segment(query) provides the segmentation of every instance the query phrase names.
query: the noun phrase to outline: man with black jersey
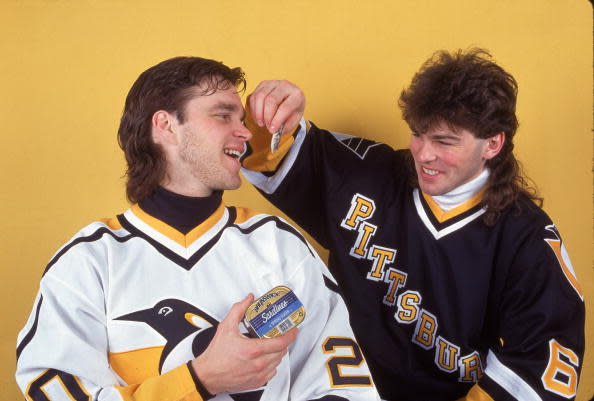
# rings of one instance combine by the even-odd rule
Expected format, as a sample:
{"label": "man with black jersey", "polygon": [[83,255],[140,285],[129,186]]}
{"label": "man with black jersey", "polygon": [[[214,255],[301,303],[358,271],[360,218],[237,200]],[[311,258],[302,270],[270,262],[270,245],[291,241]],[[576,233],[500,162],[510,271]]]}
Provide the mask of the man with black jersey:
{"label": "man with black jersey", "polygon": [[575,399],[584,350],[584,310],[583,295],[560,234],[540,205],[541,201],[527,183],[513,154],[513,140],[518,124],[516,113],[517,82],[482,49],[452,52],[440,51],[426,62],[400,97],[400,108],[412,132],[409,149],[395,151],[383,144],[321,129],[310,122],[289,123],[276,153],[269,150],[270,132],[276,132],[291,112],[303,109],[306,101],[300,89],[285,81],[264,81],[250,96],[248,126],[254,135],[243,162],[245,176],[269,199],[329,250],[329,268],[336,278],[350,312],[352,326],[365,355],[383,400],[562,400]]}
{"label": "man with black jersey", "polygon": [[[207,400],[379,400],[365,362],[349,326],[347,310],[327,269],[303,237],[282,219],[222,204],[222,191],[239,188],[240,155],[251,134],[244,125],[245,112],[238,94],[245,86],[244,72],[215,61],[194,57],[176,57],[153,66],[139,76],[128,94],[118,133],[119,142],[128,163],[126,190],[133,207],[114,218],[95,222],[80,231],[56,253],[45,270],[33,311],[18,338],[16,380],[28,400]],[[256,339],[248,338],[240,323],[253,298],[281,285],[291,288],[304,306],[306,315],[298,330],[279,323],[280,337]],[[282,304],[266,314],[265,323],[289,303],[285,296]]]}

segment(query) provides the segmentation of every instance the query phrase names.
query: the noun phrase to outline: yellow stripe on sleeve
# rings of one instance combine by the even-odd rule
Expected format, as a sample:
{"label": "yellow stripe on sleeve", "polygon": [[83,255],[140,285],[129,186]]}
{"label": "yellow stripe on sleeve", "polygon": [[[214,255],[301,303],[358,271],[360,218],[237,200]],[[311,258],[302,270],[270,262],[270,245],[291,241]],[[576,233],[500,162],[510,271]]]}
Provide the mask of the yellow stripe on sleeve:
{"label": "yellow stripe on sleeve", "polygon": [[139,384],[131,385],[123,387],[117,385],[116,387],[124,401],[159,401],[168,400],[191,401],[203,401],[197,390],[188,367],[184,364],[162,375],[150,378]]}
{"label": "yellow stripe on sleeve", "polygon": [[458,401],[494,401],[494,399],[484,390],[479,386],[476,383],[470,390],[466,396],[457,400]]}

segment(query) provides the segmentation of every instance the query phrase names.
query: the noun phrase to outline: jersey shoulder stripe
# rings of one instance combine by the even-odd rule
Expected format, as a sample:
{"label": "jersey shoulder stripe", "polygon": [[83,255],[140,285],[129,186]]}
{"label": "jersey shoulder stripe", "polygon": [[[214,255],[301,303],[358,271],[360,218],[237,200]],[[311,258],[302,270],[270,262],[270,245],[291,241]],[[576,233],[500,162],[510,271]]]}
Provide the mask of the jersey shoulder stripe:
{"label": "jersey shoulder stripe", "polygon": [[356,137],[349,135],[336,132],[329,131],[332,136],[340,143],[352,152],[358,157],[363,160],[371,148],[377,146],[382,145],[382,143],[377,142],[362,138]]}
{"label": "jersey shoulder stripe", "polygon": [[69,243],[62,248],[58,252],[50,261],[46,267],[42,276],[44,276],[59,259],[71,249],[75,246],[82,243],[87,243],[94,242],[98,240],[107,234],[111,236],[117,241],[122,243],[127,241],[133,237],[132,235],[119,236],[107,227],[101,227],[91,234],[87,236],[78,237],[74,239]]}
{"label": "jersey shoulder stripe", "polygon": [[322,274],[325,286],[331,291],[332,291],[341,296],[342,296],[340,289],[337,284],[324,274]]}
{"label": "jersey shoulder stripe", "polygon": [[36,332],[38,323],[40,310],[43,300],[43,295],[41,294],[36,308],[34,320],[33,324],[31,328],[28,333],[24,336],[22,341],[17,347],[16,354],[16,358],[18,362],[18,360],[21,354],[24,349],[29,343],[33,338]]}
{"label": "jersey shoulder stripe", "polygon": [[[293,235],[307,247],[311,255],[314,256],[314,255],[308,244],[306,240],[300,232],[288,223],[276,216],[267,215],[260,220],[254,223],[248,227],[244,228],[238,224],[233,224],[238,230],[245,234],[247,234],[254,231],[265,224],[269,222],[274,222],[277,228]],[[236,221],[237,211],[236,207],[229,207],[230,213]],[[244,209],[239,209],[241,214],[245,214]]]}

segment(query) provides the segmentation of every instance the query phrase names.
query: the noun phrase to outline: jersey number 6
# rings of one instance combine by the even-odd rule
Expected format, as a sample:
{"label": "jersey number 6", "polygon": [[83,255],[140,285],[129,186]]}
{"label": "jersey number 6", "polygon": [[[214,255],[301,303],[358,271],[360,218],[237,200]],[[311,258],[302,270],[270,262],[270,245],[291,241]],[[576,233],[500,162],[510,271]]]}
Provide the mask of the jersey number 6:
{"label": "jersey number 6", "polygon": [[576,395],[578,380],[578,374],[575,368],[579,367],[579,358],[571,349],[564,347],[554,339],[550,339],[549,344],[550,356],[547,368],[541,378],[543,384],[546,389],[554,393],[569,399]]}

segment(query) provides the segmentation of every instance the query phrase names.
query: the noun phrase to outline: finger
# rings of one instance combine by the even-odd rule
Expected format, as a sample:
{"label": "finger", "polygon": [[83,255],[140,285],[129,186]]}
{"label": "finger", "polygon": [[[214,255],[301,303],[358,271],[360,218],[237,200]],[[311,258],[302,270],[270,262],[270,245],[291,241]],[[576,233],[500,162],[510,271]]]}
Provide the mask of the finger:
{"label": "finger", "polygon": [[[264,101],[263,110],[263,119],[266,126],[271,133],[277,132],[276,131],[280,125],[279,123],[277,126],[272,126],[272,121],[276,114],[281,104],[285,99],[283,93],[275,88],[269,93],[267,95]],[[286,119],[286,115],[284,119],[282,120]]]}
{"label": "finger", "polygon": [[264,379],[264,383],[262,385],[268,382],[276,375],[277,371],[276,367],[275,369],[274,369],[267,373]]}
{"label": "finger", "polygon": [[271,132],[276,132],[281,125],[284,124],[283,134],[287,133],[291,133],[299,123],[303,114],[303,112],[291,107],[290,105],[286,105],[287,100],[281,104],[281,106],[277,110],[271,123],[270,128]]}
{"label": "finger", "polygon": [[269,129],[273,132],[284,123],[285,125],[286,132],[292,132],[301,118],[305,107],[305,97],[303,93],[298,87],[287,81],[280,81],[274,92],[277,98],[283,99],[280,102],[272,121],[271,120]]}
{"label": "finger", "polygon": [[256,120],[252,106],[252,98],[254,95],[253,93],[249,95],[248,95],[246,99],[245,110],[246,114],[245,119],[245,124],[248,129],[254,129],[258,124]]}
{"label": "finger", "polygon": [[295,328],[280,336],[269,339],[264,339],[254,340],[259,342],[258,346],[259,350],[262,354],[272,354],[286,351],[288,346],[295,340],[298,334],[298,330],[299,329]]}
{"label": "finger", "polygon": [[299,333],[299,329],[297,328],[293,328],[286,333],[281,336],[276,338],[282,341],[285,349],[296,339]]}
{"label": "finger", "polygon": [[294,113],[294,114],[290,116],[288,120],[285,123],[285,127],[283,133],[287,134],[291,134],[299,124],[303,115]]}
{"label": "finger", "polygon": [[256,123],[260,126],[264,126],[264,103],[267,96],[274,88],[274,81],[263,81],[258,85],[254,91],[250,96],[250,106],[253,118]]}
{"label": "finger", "polygon": [[264,385],[266,383],[276,375],[278,367],[282,361],[282,358],[278,358],[271,361],[260,371],[256,374],[261,378],[261,385]]}

